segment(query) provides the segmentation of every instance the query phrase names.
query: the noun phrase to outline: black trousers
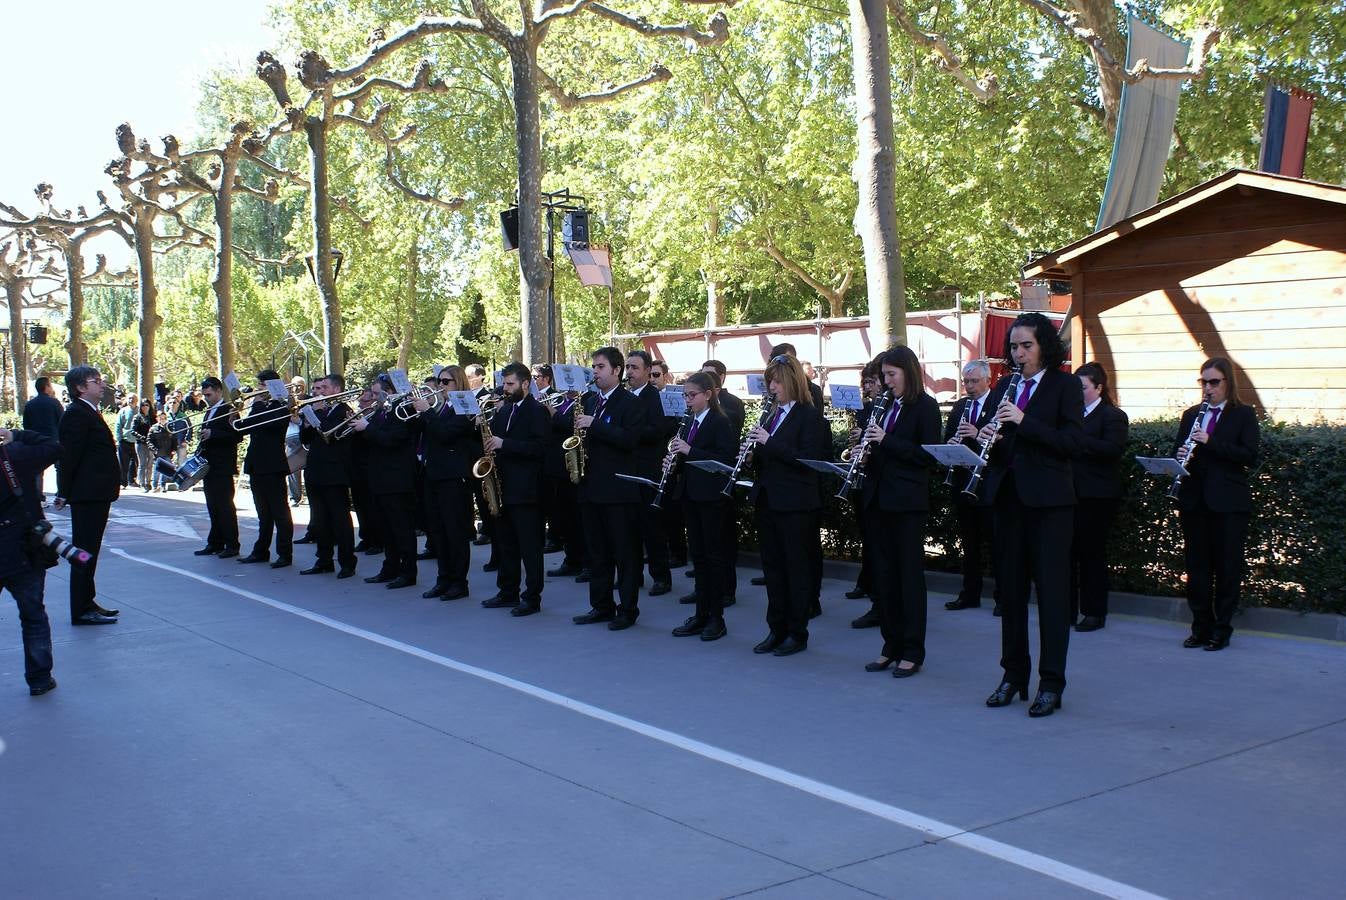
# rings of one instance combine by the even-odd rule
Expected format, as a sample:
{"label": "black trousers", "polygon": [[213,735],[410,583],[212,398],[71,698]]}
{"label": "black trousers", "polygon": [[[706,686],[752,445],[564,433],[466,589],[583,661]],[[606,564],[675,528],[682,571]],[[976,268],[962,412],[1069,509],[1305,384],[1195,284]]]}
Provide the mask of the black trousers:
{"label": "black trousers", "polygon": [[135,480],[138,466],[138,461],[135,442],[120,441],[118,445],[119,462],[121,473],[121,487],[127,487]]}
{"label": "black trousers", "polygon": [[1180,521],[1184,537],[1187,574],[1187,599],[1193,616],[1192,635],[1198,638],[1228,638],[1232,631],[1232,618],[1238,607],[1241,584],[1245,569],[1244,549],[1250,518],[1249,513],[1219,513],[1208,510],[1203,506],[1195,510],[1180,512]]}
{"label": "black trousers", "polygon": [[[619,611],[623,616],[638,617],[639,583],[642,569],[639,521],[642,511],[639,504],[598,504],[586,503],[581,505],[592,576],[589,584],[590,606],[600,612]],[[618,593],[619,605],[614,605],[613,596],[614,582]]]}
{"label": "black trousers", "polygon": [[723,617],[724,601],[729,591],[729,556],[731,549],[728,532],[730,517],[727,508],[729,502],[727,498],[706,502],[680,501],[688,533],[688,544],[691,549],[695,575],[696,616],[707,618]]}
{"label": "black trousers", "polygon": [[467,585],[471,543],[475,533],[471,504],[471,493],[464,478],[439,480],[426,479],[426,501],[427,533],[436,553],[437,563],[436,585]]}
{"label": "black trousers", "polygon": [[927,593],[924,568],[924,540],[927,512],[885,512],[871,508],[864,513],[869,522],[868,530],[876,542],[872,556],[874,596],[879,614],[883,642],[881,656],[920,664],[924,663],[927,610]]}
{"label": "black trousers", "polygon": [[384,559],[380,574],[405,577],[413,583],[417,580],[416,542],[414,524],[415,499],[411,492],[376,493],[373,497],[379,532],[383,535]]}
{"label": "black trousers", "polygon": [[[500,595],[507,598],[518,598],[526,605],[540,607],[543,587],[543,522],[540,505],[536,504],[511,504],[502,506],[502,512],[495,522],[495,540],[498,550],[497,586]],[[521,568],[525,577],[524,588],[521,594]]]}
{"label": "black trousers", "polygon": [[210,524],[207,545],[215,548],[238,550],[240,543],[236,509],[234,503],[235,482],[232,474],[213,476],[209,471],[203,480],[203,485]]}
{"label": "black trousers", "polygon": [[313,534],[316,546],[315,564],[325,566],[333,564],[334,552],[343,570],[356,567],[357,560],[354,550],[354,533],[350,515],[350,498],[348,485],[315,485],[310,481],[307,487],[310,510],[310,522],[309,529]]}
{"label": "black trousers", "polygon": [[859,508],[858,497],[852,505],[852,510],[857,520],[861,538],[861,565],[855,584],[855,590],[872,595],[871,599],[877,598],[877,592],[874,579],[874,568],[875,538],[872,532],[872,516]]}
{"label": "black trousers", "polygon": [[358,520],[358,539],[371,547],[383,547],[384,537],[379,528],[380,517],[362,472],[357,472],[350,487],[351,502]]}
{"label": "black trousers", "polygon": [[250,475],[249,482],[258,518],[258,536],[252,550],[253,555],[268,556],[274,529],[275,537],[276,557],[283,559],[292,558],[293,523],[287,496],[287,474],[272,474]]}
{"label": "black trousers", "polygon": [[990,507],[979,507],[975,501],[965,497],[960,493],[955,496],[953,503],[955,511],[961,556],[962,585],[958,600],[965,604],[980,604],[984,581],[982,549],[984,544],[993,545],[994,521]]}
{"label": "black trousers", "polygon": [[95,579],[97,563],[108,518],[110,502],[76,502],[70,504],[71,528],[70,539],[73,545],[87,551],[91,557],[86,566],[70,566],[70,610],[72,620],[94,609],[96,593]]}
{"label": "black trousers", "polygon": [[685,502],[682,497],[666,498],[663,503],[663,525],[667,544],[670,567],[685,565],[689,557]]}
{"label": "black trousers", "polygon": [[640,512],[638,519],[639,538],[651,578],[655,582],[671,582],[671,571],[668,547],[668,540],[664,525],[662,511],[650,506],[656,495],[655,489],[642,486]]}
{"label": "black trousers", "polygon": [[539,502],[543,518],[545,538],[547,542],[562,544],[565,529],[560,501],[560,479],[566,479],[564,475],[557,477],[544,472],[539,481]]}
{"label": "black trousers", "polygon": [[1102,618],[1107,616],[1110,581],[1107,557],[1108,541],[1121,500],[1114,498],[1078,498],[1074,516],[1074,537],[1071,556],[1070,621],[1074,622],[1079,615]]}
{"label": "black trousers", "polygon": [[810,541],[818,542],[817,511],[789,512],[773,511],[760,502],[755,509],[762,566],[765,577],[768,602],[767,623],[772,633],[779,637],[792,637],[801,642],[809,640],[807,627],[809,607],[817,599],[814,590],[814,565]]}
{"label": "black trousers", "polygon": [[1040,638],[1039,690],[1061,692],[1066,684],[1065,673],[1070,631],[1069,608],[1069,564],[1074,515],[1073,506],[1026,508],[1015,493],[1012,475],[1007,475],[999,488],[995,502],[996,571],[1002,610],[1002,665],[1005,681],[1027,687],[1032,669],[1028,631],[1028,600],[1031,586],[1036,588]]}
{"label": "black trousers", "polygon": [[25,663],[25,680],[30,687],[45,685],[49,681],[53,664],[53,659],[50,623],[44,606],[45,568],[30,565],[26,570],[0,580],[0,586],[10,591],[18,606]]}
{"label": "black trousers", "polygon": [[558,521],[561,527],[559,537],[564,549],[563,563],[568,566],[583,568],[588,568],[590,564],[581,506],[578,500],[577,486],[570,482],[568,477],[558,482]]}

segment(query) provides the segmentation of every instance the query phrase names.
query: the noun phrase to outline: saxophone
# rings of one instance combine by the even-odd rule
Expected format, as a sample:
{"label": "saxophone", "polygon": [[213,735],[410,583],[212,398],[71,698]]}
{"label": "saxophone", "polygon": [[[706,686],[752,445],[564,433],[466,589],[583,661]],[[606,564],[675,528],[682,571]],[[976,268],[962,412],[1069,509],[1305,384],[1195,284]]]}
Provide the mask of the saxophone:
{"label": "saxophone", "polygon": [[482,494],[487,506],[489,514],[494,518],[501,514],[501,503],[502,497],[499,477],[494,458],[494,451],[489,449],[489,443],[493,436],[490,426],[489,414],[493,414],[497,404],[487,405],[484,401],[482,411],[478,417],[478,426],[480,431],[484,455],[473,464],[472,475],[482,481]]}
{"label": "saxophone", "polygon": [[582,403],[583,393],[574,400],[572,405],[573,427],[573,434],[565,439],[562,444],[565,465],[570,481],[578,486],[584,476],[587,458],[587,452],[585,442],[586,430],[579,427],[579,420],[583,412]]}

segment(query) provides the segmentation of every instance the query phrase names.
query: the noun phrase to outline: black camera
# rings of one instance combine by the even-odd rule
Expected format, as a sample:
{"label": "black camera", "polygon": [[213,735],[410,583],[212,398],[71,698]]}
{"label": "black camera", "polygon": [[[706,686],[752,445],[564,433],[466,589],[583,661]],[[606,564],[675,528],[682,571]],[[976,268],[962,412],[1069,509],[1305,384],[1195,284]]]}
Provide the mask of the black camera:
{"label": "black camera", "polygon": [[53,555],[64,559],[73,566],[85,566],[93,559],[90,553],[75,546],[54,530],[52,524],[48,520],[42,519],[32,525],[28,533],[32,548],[36,551],[46,553],[51,559],[50,565],[56,564]]}

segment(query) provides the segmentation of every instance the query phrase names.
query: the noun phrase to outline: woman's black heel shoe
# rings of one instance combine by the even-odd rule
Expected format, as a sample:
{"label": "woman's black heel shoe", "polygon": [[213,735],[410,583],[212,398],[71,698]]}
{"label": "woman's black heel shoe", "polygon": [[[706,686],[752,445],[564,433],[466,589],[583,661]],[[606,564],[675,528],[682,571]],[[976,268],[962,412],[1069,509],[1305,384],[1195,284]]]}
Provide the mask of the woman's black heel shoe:
{"label": "woman's black heel shoe", "polygon": [[894,660],[890,658],[881,658],[878,660],[870,662],[865,665],[865,672],[880,672],[885,670],[893,664]]}
{"label": "woman's black heel shoe", "polygon": [[1022,686],[1005,681],[987,698],[986,703],[987,707],[1002,707],[1010,705],[1014,701],[1016,693],[1021,700],[1027,700],[1027,690],[1026,685]]}

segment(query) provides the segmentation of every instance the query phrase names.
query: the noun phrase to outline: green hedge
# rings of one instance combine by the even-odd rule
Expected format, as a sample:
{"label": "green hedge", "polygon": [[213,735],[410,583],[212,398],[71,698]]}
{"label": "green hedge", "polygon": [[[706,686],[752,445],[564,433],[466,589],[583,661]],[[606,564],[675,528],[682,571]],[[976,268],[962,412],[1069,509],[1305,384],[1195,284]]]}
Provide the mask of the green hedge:
{"label": "green hedge", "polygon": [[[1254,510],[1247,547],[1248,567],[1242,591],[1242,605],[1346,614],[1346,533],[1341,506],[1346,499],[1346,426],[1262,424],[1260,463],[1253,477]],[[1134,462],[1135,455],[1154,456],[1168,453],[1177,430],[1177,420],[1132,423],[1123,469],[1126,494],[1109,546],[1113,590],[1153,595],[1182,596],[1184,578],[1182,537],[1174,504],[1165,496],[1170,482],[1145,476]],[[942,473],[933,478],[932,512],[927,533],[927,556],[930,569],[958,571],[956,523]],[[861,539],[850,504],[830,498],[839,485],[832,480],[823,519],[823,552],[832,559],[858,560]],[[744,548],[757,546],[750,508],[743,502],[739,517]],[[846,419],[839,415],[832,419],[837,453],[845,444]]]}

